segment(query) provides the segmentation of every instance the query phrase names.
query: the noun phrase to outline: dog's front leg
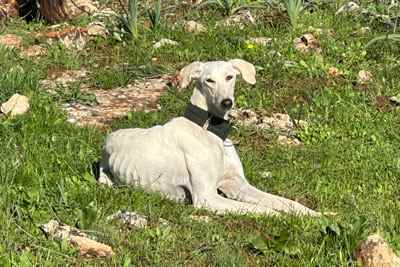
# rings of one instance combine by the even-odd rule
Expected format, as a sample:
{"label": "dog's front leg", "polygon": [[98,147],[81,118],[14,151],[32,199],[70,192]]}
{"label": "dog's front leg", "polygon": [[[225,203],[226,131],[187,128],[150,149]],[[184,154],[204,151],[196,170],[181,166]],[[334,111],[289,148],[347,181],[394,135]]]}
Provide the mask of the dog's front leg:
{"label": "dog's front leg", "polygon": [[295,201],[282,197],[261,191],[248,183],[243,181],[238,177],[232,177],[223,181],[219,187],[222,192],[230,198],[252,204],[264,206],[270,209],[283,212],[304,215],[318,216],[321,214],[314,211]]}
{"label": "dog's front leg", "polygon": [[311,215],[315,216],[320,214],[312,210],[295,201],[271,194],[262,191],[249,184],[244,175],[243,168],[234,146],[228,138],[224,143],[225,155],[225,168],[224,179],[219,183],[218,188],[228,197],[236,200],[263,206],[273,210],[291,213],[295,213],[305,215]]}
{"label": "dog's front leg", "polygon": [[239,214],[246,214],[251,213],[267,215],[267,216],[280,215],[278,211],[269,208],[265,206],[237,201],[231,199],[225,198],[221,196],[216,193],[212,193],[201,197],[197,197],[196,201],[193,203],[196,208],[203,208],[217,213],[218,214],[232,213]]}
{"label": "dog's front leg", "polygon": [[[218,166],[217,162],[221,162],[217,158],[213,158],[212,155],[207,155],[204,150],[204,153],[186,153],[185,158],[187,169],[190,175],[191,190],[191,194],[193,205],[197,208],[204,208],[219,213],[235,213],[239,214],[252,213],[258,213],[268,215],[278,215],[278,212],[265,206],[237,201],[220,196],[217,192],[217,185],[218,177],[223,175],[223,166]],[[210,161],[215,164],[209,164]]]}

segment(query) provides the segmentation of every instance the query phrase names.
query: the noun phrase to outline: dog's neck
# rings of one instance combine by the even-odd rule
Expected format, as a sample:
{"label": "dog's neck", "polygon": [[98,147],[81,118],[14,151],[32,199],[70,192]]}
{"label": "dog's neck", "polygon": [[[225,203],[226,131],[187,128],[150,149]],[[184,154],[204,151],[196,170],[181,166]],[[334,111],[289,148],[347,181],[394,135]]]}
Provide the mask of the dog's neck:
{"label": "dog's neck", "polygon": [[228,120],[227,120],[222,117],[216,115],[209,110],[207,102],[204,97],[199,91],[200,95],[196,95],[196,89],[195,92],[192,96],[191,100],[187,107],[185,112],[184,117],[203,128],[208,131],[216,135],[224,142],[229,134],[231,126]]}

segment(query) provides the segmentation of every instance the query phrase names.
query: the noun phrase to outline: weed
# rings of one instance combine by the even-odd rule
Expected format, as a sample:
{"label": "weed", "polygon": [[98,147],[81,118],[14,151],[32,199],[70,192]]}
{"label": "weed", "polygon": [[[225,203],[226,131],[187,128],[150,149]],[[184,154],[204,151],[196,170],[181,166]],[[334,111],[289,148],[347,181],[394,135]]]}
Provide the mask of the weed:
{"label": "weed", "polygon": [[71,102],[84,104],[85,105],[92,105],[96,103],[96,98],[93,94],[81,92],[80,87],[80,83],[73,83],[75,84],[71,84],[67,87],[59,86],[56,90],[57,93],[54,97],[55,101],[66,102],[72,103]]}
{"label": "weed", "polygon": [[304,10],[303,4],[303,0],[286,0],[285,3],[285,5],[292,27],[296,28],[298,25],[298,20],[299,20],[301,15]]}
{"label": "weed", "polygon": [[128,8],[126,9],[121,1],[119,1],[121,7],[123,11],[123,14],[120,14],[116,16],[117,19],[119,23],[120,30],[118,31],[114,31],[114,35],[118,40],[127,39],[137,39],[139,33],[138,31],[138,27],[139,21],[138,23],[139,11],[139,1],[137,0],[129,0],[128,3]]}
{"label": "weed", "polygon": [[147,11],[147,13],[151,23],[151,27],[153,30],[157,30],[160,27],[161,23],[161,8],[162,10],[161,0],[156,0],[154,4],[154,8],[152,9],[148,8]]}

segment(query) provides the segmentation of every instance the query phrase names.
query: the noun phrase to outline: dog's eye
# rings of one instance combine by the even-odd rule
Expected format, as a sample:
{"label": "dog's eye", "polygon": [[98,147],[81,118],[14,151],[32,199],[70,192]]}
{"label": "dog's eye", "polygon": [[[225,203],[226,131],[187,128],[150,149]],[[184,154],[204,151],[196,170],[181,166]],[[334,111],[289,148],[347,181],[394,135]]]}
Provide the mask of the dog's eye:
{"label": "dog's eye", "polygon": [[206,82],[211,83],[215,83],[215,81],[209,78],[209,79],[206,80]]}
{"label": "dog's eye", "polygon": [[232,75],[228,75],[227,77],[226,75],[226,81],[229,81],[234,78],[233,77]]}

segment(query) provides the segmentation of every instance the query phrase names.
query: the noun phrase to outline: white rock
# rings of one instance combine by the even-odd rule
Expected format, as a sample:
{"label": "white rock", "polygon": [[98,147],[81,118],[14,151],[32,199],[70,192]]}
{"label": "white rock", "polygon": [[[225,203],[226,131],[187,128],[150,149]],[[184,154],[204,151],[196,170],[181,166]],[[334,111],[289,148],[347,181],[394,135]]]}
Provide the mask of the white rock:
{"label": "white rock", "polygon": [[72,36],[66,35],[61,41],[67,49],[71,50],[75,50],[79,51],[83,50],[86,45],[87,41],[87,39],[84,35],[80,35]]}
{"label": "white rock", "polygon": [[118,220],[130,227],[139,228],[143,228],[147,226],[148,222],[146,216],[133,212],[119,211],[107,217],[106,219],[110,221],[113,220]]}
{"label": "white rock", "polygon": [[88,15],[93,13],[98,10],[97,9],[96,2],[98,1],[84,0],[65,0],[64,7],[66,12],[69,16],[71,18],[86,14]]}
{"label": "white rock", "polygon": [[111,247],[105,244],[96,241],[79,230],[68,225],[62,224],[55,220],[50,220],[49,222],[40,226],[41,229],[46,235],[58,240],[65,240],[71,245],[78,248],[80,256],[99,257],[110,257],[114,255],[114,253]]}
{"label": "white rock", "polygon": [[372,79],[372,73],[369,71],[364,70],[360,70],[358,74],[358,81],[360,84],[364,84],[370,82]]}
{"label": "white rock", "polygon": [[29,109],[29,101],[28,97],[22,95],[16,94],[14,94],[9,100],[1,105],[1,111],[5,114],[9,114],[12,116],[18,115],[26,113]]}
{"label": "white rock", "polygon": [[89,36],[101,36],[105,37],[108,33],[108,31],[106,27],[103,23],[99,22],[93,22],[89,24],[87,28]]}
{"label": "white rock", "polygon": [[258,117],[256,113],[253,110],[249,109],[233,109],[229,114],[230,117],[237,121],[241,124],[248,127],[251,126],[255,126],[258,122]]}
{"label": "white rock", "polygon": [[321,50],[319,42],[314,36],[314,35],[310,33],[306,33],[299,37],[294,39],[294,45],[295,49],[303,53],[315,52],[319,54],[320,52],[321,54]]}
{"label": "white rock", "polygon": [[170,46],[177,46],[178,44],[178,42],[168,39],[162,38],[164,39],[162,39],[153,45],[153,48],[158,49],[165,46],[169,45]]}
{"label": "white rock", "polygon": [[115,12],[115,11],[110,8],[105,8],[101,10],[94,13],[93,12],[93,17],[104,17],[113,18],[117,16],[119,15]]}
{"label": "white rock", "polygon": [[26,57],[39,57],[46,54],[46,49],[43,47],[39,45],[33,45],[25,49],[21,52],[21,56]]}
{"label": "white rock", "polygon": [[267,124],[269,127],[266,128],[271,128],[283,130],[287,130],[287,131],[293,128],[293,123],[288,114],[276,113],[275,113],[271,115],[273,116],[271,117],[263,117],[262,121],[264,125],[265,124]]}
{"label": "white rock", "polygon": [[387,242],[378,234],[374,234],[370,236],[365,240],[361,242],[357,248],[355,252],[356,259],[361,266],[366,267],[400,267],[400,259],[389,246]]}
{"label": "white rock", "polygon": [[344,13],[346,14],[355,13],[359,12],[361,9],[359,5],[357,3],[350,1],[339,8],[335,14],[338,15]]}
{"label": "white rock", "polygon": [[225,27],[233,26],[237,26],[241,29],[242,29],[247,25],[251,24],[255,24],[255,20],[250,11],[248,10],[240,10],[235,14],[229,17],[224,20],[217,22],[217,26],[227,26]]}
{"label": "white rock", "polygon": [[185,22],[184,27],[186,32],[193,33],[197,33],[206,32],[206,27],[201,24],[197,22],[192,20],[193,21],[189,21]]}

